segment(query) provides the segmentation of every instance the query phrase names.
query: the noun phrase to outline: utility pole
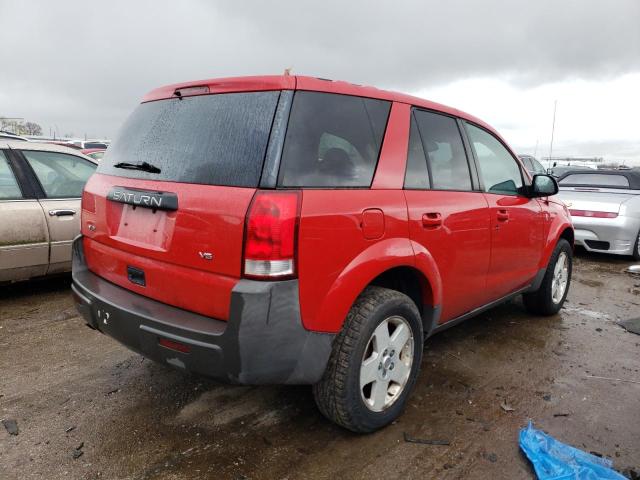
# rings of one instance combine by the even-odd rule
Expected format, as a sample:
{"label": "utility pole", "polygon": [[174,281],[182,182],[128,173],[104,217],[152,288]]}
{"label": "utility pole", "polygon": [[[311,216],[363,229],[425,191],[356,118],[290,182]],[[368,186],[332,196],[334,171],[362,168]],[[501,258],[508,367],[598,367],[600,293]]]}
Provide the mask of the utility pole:
{"label": "utility pole", "polygon": [[554,103],[553,119],[552,124],[551,139],[550,144],[549,157],[548,164],[548,168],[551,168],[552,155],[553,147],[554,136],[555,124],[556,114],[557,104],[557,100],[555,100]]}

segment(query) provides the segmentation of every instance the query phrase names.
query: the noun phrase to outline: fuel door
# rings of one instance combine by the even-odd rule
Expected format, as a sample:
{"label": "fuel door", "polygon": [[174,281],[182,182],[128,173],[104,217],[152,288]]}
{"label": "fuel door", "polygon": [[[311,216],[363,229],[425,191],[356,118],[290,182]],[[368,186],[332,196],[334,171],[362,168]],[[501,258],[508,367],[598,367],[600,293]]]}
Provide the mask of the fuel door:
{"label": "fuel door", "polygon": [[384,214],[382,210],[375,208],[369,208],[371,209],[366,209],[362,212],[361,227],[364,238],[370,240],[380,239],[384,234],[385,228],[385,223]]}

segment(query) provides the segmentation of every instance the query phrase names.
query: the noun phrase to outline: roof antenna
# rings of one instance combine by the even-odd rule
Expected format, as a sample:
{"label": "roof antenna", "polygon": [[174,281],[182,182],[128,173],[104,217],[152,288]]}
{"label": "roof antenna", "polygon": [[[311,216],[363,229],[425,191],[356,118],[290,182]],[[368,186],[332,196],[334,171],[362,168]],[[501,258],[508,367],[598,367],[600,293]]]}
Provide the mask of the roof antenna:
{"label": "roof antenna", "polygon": [[290,76],[291,74],[291,70],[292,72],[293,67],[287,67],[289,68],[285,68],[283,75],[286,76]]}

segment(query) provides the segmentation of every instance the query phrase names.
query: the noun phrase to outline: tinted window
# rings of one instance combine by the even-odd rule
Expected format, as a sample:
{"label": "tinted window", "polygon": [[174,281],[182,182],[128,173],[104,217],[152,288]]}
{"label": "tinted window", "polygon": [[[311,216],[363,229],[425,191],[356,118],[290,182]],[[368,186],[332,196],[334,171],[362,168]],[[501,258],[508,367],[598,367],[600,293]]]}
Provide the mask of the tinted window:
{"label": "tinted window", "polygon": [[604,187],[608,186],[617,187],[629,187],[629,181],[624,175],[617,175],[581,173],[567,175],[566,177],[559,181],[559,184],[564,185],[570,184],[577,185],[601,186]]}
{"label": "tinted window", "polygon": [[518,194],[518,189],[522,187],[522,174],[516,161],[506,148],[491,134],[471,124],[467,124],[467,129],[470,141],[474,150],[479,163],[480,173],[484,183],[485,190],[490,193],[503,194]]}
{"label": "tinted window", "polygon": [[85,142],[84,147],[85,149],[98,148],[107,148],[107,145],[103,143],[95,142]]}
{"label": "tinted window", "polygon": [[428,189],[430,184],[425,153],[415,119],[412,115],[411,122],[406,171],[405,176],[405,188],[410,189]]}
{"label": "tinted window", "polygon": [[[123,126],[118,137],[109,147],[98,169],[100,173],[137,178],[203,184],[254,187],[258,185],[272,122],[279,95],[277,91],[264,92],[205,95],[149,102],[139,105]],[[115,168],[114,165],[121,162],[128,163],[147,162],[161,169],[161,173],[153,173]]]}
{"label": "tinted window", "polygon": [[84,186],[89,177],[95,172],[96,165],[81,158],[71,155],[56,152],[34,151],[22,150],[23,154],[34,171],[48,198],[76,198],[81,197]]}
{"label": "tinted window", "polygon": [[539,173],[546,173],[546,171],[542,164],[537,161],[538,160],[532,159],[531,162],[532,162],[533,170],[534,172]]}
{"label": "tinted window", "polygon": [[373,178],[390,108],[390,102],[351,96],[313,92],[296,92],[293,102],[282,155],[279,184],[286,187],[369,187]]}
{"label": "tinted window", "polygon": [[0,200],[5,199],[16,199],[23,198],[17,182],[4,153],[0,150]]}
{"label": "tinted window", "polygon": [[433,189],[454,190],[472,190],[472,186],[469,167],[461,136],[455,119],[450,117],[429,112],[416,110],[415,115],[431,175],[431,181]]}

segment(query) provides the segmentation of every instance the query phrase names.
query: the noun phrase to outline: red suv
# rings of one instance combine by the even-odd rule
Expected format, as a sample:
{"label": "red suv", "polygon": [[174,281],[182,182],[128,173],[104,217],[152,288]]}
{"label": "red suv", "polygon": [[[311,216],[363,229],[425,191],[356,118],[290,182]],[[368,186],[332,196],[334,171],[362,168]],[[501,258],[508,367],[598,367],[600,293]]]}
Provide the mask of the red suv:
{"label": "red suv", "polygon": [[147,357],[181,369],[240,384],[310,384],[322,414],[353,431],[370,432],[389,423],[400,414],[415,383],[421,362],[423,341],[431,335],[521,293],[528,310],[547,315],[556,313],[564,302],[570,282],[574,234],[567,208],[552,196],[558,191],[554,178],[544,175],[530,176],[500,136],[484,122],[458,110],[421,99],[352,84],[308,77],[271,76],[208,80],[167,86],[151,91],[131,115],[86,186],[82,201],[82,234],[74,243],[73,290],[77,306],[88,324]]}

